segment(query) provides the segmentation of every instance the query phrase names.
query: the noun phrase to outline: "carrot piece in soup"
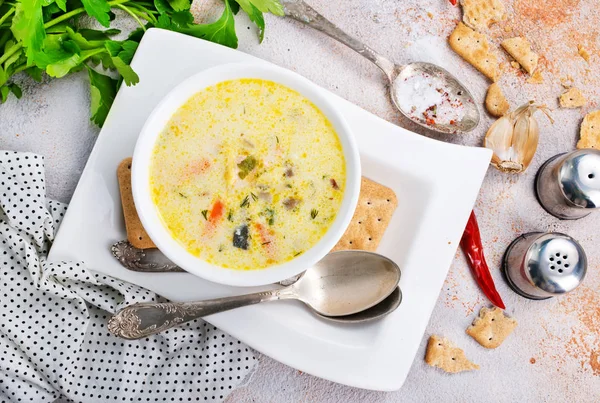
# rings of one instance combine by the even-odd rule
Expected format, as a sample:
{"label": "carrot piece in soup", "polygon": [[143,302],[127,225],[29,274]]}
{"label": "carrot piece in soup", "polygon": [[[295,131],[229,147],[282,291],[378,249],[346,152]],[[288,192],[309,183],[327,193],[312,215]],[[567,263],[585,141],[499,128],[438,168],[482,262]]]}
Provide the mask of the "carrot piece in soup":
{"label": "carrot piece in soup", "polygon": [[206,225],[204,231],[204,235],[210,237],[214,234],[216,228],[222,219],[224,215],[225,207],[223,202],[219,200],[216,200],[208,216]]}

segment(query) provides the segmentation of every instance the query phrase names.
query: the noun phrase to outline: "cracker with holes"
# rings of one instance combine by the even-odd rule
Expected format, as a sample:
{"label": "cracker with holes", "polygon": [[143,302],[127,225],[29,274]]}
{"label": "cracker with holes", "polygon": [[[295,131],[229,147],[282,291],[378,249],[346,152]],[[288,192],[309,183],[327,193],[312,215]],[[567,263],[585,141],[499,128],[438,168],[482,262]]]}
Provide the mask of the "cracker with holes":
{"label": "cracker with holes", "polygon": [[531,75],[535,72],[538,62],[539,57],[538,54],[532,51],[530,43],[525,38],[519,37],[515,37],[504,40],[501,45],[511,57],[515,59],[525,70],[525,71]]}
{"label": "cracker with holes", "polygon": [[565,92],[559,96],[559,103],[562,108],[577,108],[581,107],[585,105],[587,101],[585,97],[580,90],[574,87],[571,87]]}
{"label": "cracker with holes", "polygon": [[488,89],[485,101],[485,105],[488,112],[492,115],[496,117],[501,117],[509,110],[510,106],[502,91],[500,87],[497,83],[492,83]]}
{"label": "cracker with holes", "polygon": [[461,0],[461,2],[463,13],[463,22],[468,26],[476,30],[481,31],[486,29],[493,23],[502,21],[505,14],[505,9],[501,0]]}
{"label": "cracker with holes", "polygon": [[484,35],[473,30],[460,21],[457,26],[448,39],[450,47],[459,55],[487,77],[495,82],[501,75],[499,64],[496,56],[490,50],[489,44],[487,39]]}
{"label": "cracker with holes", "polygon": [[341,250],[356,249],[370,251],[375,251],[379,244],[397,206],[397,198],[393,190],[373,181],[363,177],[361,183],[361,189],[356,209],[350,224],[342,237],[332,251]]}
{"label": "cracker with holes", "polygon": [[494,349],[500,346],[509,335],[510,335],[517,325],[517,321],[505,315],[503,310],[497,307],[489,308],[484,307],[480,310],[479,315],[474,321],[473,324],[466,329],[466,333],[475,339],[482,346],[489,349]]}
{"label": "cracker with holes", "polygon": [[436,335],[432,335],[429,339],[425,359],[426,363],[431,366],[439,368],[449,373],[458,373],[460,372],[479,369],[479,365],[473,363],[466,358],[464,351],[456,346],[446,338],[442,338]]}
{"label": "cracker with holes", "polygon": [[584,118],[581,125],[580,134],[580,139],[577,144],[577,148],[581,149],[585,148],[589,148],[600,149],[600,110],[596,110],[587,114]]}
{"label": "cracker with holes", "polygon": [[137,213],[133,198],[131,186],[131,166],[132,158],[125,158],[119,165],[117,169],[117,175],[120,191],[122,205],[128,240],[134,247],[142,249],[153,248],[157,248],[144,229]]}

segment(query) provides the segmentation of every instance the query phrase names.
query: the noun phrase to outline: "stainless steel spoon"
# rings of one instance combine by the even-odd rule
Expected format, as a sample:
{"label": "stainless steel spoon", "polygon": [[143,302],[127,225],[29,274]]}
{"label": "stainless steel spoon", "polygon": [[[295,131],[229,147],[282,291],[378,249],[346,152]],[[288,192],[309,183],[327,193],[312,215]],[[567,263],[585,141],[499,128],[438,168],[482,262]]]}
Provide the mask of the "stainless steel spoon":
{"label": "stainless steel spoon", "polygon": [[[156,248],[150,249],[142,249],[136,248],[125,239],[116,243],[111,246],[111,251],[114,257],[120,262],[122,266],[130,270],[135,271],[149,273],[187,273],[170,260]],[[402,293],[398,286],[387,298],[374,306],[366,310],[356,314],[333,317],[327,317],[313,310],[315,314],[329,320],[335,321],[339,323],[357,323],[371,321],[380,318],[389,314],[398,308],[402,300]],[[278,284],[282,286],[288,286],[298,281],[302,274],[280,281]]]}
{"label": "stainless steel spoon", "polygon": [[391,260],[375,253],[360,251],[340,251],[331,253],[306,271],[300,279],[288,287],[245,295],[227,297],[195,302],[173,303],[140,303],[132,305],[120,311],[109,320],[108,327],[109,331],[117,336],[129,339],[135,339],[149,336],[194,319],[237,308],[263,302],[287,299],[296,299],[302,301],[313,310],[326,318],[357,314],[378,304],[392,294],[397,287],[400,277],[400,268]]}
{"label": "stainless steel spoon", "polygon": [[[355,38],[347,34],[312,8],[302,0],[280,0],[284,7],[285,15],[324,33],[334,39],[344,44],[369,60],[382,70],[388,79],[391,99],[398,110],[406,117],[419,124],[432,130],[444,133],[467,132],[473,130],[478,124],[480,120],[480,113],[471,94],[451,73],[436,65],[423,62],[410,63],[404,66],[395,64]],[[418,75],[432,79],[437,77],[444,83],[443,87],[447,90],[449,98],[460,100],[465,109],[464,116],[452,124],[441,124],[428,122],[424,117],[415,116],[409,111],[403,109],[399,100],[400,93],[398,84],[402,81]]]}

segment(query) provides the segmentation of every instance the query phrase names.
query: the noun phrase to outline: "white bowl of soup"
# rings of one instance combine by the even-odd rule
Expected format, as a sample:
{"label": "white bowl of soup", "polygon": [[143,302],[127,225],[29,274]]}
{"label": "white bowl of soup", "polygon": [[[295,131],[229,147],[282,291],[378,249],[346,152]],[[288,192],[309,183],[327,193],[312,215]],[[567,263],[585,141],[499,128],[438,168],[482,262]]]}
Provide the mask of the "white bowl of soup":
{"label": "white bowl of soup", "polygon": [[157,106],[144,125],[135,148],[132,167],[132,188],[136,207],[142,223],[152,240],[163,253],[186,271],[211,281],[236,286],[253,286],[274,283],[301,273],[326,255],[343,235],[354,213],[360,188],[360,163],[357,146],[348,125],[318,87],[308,80],[294,73],[277,67],[254,64],[229,64],[200,72],[177,86]]}

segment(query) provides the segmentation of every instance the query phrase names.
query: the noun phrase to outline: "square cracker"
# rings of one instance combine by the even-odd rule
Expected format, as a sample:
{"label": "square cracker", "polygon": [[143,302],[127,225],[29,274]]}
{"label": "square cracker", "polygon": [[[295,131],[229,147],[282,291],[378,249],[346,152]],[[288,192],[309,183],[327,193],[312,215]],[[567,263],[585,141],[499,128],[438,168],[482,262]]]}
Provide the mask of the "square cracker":
{"label": "square cracker", "polygon": [[533,74],[537,66],[539,57],[538,54],[532,51],[530,43],[525,38],[519,37],[515,37],[504,40],[501,45],[511,57],[513,57],[530,75]]}
{"label": "square cracker", "polygon": [[487,39],[484,35],[473,30],[460,21],[457,26],[448,39],[450,47],[459,55],[487,77],[493,81],[497,80],[501,74],[496,55],[490,52],[489,44]]}
{"label": "square cracker", "polygon": [[442,338],[436,335],[432,335],[429,339],[425,359],[426,363],[432,366],[437,367],[449,373],[456,373],[471,370],[479,369],[479,365],[473,363],[466,358],[464,351],[456,346],[446,338]]}
{"label": "square cracker", "polygon": [[492,115],[496,117],[501,117],[509,110],[510,106],[502,91],[500,87],[497,83],[492,83],[488,89],[487,94],[485,100],[485,105],[488,112]]}
{"label": "square cracker", "polygon": [[600,110],[596,110],[587,114],[584,118],[581,125],[580,134],[580,139],[577,144],[577,148],[581,149],[585,148],[589,148],[600,149]]}
{"label": "square cracker", "polygon": [[493,349],[499,347],[512,332],[517,325],[517,320],[507,317],[501,309],[497,307],[490,309],[485,307],[480,310],[479,315],[474,321],[473,324],[466,329],[466,333],[472,337],[481,345],[489,349]]}
{"label": "square cracker", "polygon": [[559,103],[562,108],[577,108],[581,107],[585,105],[587,101],[585,97],[580,90],[574,87],[571,87],[565,92],[559,96]]}
{"label": "square cracker", "polygon": [[488,28],[492,23],[502,21],[505,13],[505,9],[501,0],[461,0],[461,3],[463,11],[463,22],[468,26],[478,31],[482,31]]}
{"label": "square cracker", "polygon": [[398,203],[394,191],[387,187],[363,177],[361,183],[361,188],[359,198],[356,209],[350,224],[342,237],[331,251],[341,250],[356,249],[370,251],[375,251],[384,234]]}
{"label": "square cracker", "polygon": [[117,175],[120,191],[122,205],[128,240],[134,247],[142,249],[153,248],[157,248],[144,229],[140,220],[134,203],[131,186],[131,167],[132,157],[123,160],[119,165],[117,169]]}

